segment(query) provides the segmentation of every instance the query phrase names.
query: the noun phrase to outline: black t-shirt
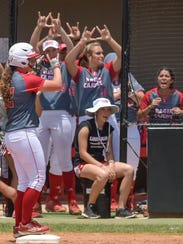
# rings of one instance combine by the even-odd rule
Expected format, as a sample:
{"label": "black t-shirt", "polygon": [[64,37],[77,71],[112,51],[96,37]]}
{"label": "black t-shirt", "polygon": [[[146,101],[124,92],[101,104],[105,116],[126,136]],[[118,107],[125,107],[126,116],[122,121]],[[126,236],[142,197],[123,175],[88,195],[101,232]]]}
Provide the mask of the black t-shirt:
{"label": "black t-shirt", "polygon": [[76,130],[75,138],[74,142],[75,150],[74,167],[83,162],[82,158],[80,158],[78,144],[78,136],[79,132],[83,127],[87,126],[89,129],[88,141],[88,145],[87,152],[93,157],[97,160],[101,162],[104,161],[104,157],[103,152],[104,148],[103,144],[104,144],[106,149],[107,145],[107,142],[109,138],[109,135],[107,134],[111,134],[114,129],[108,122],[105,123],[102,130],[99,129],[99,137],[97,133],[97,128],[95,122],[95,121],[92,117],[92,119],[81,122],[77,129]]}

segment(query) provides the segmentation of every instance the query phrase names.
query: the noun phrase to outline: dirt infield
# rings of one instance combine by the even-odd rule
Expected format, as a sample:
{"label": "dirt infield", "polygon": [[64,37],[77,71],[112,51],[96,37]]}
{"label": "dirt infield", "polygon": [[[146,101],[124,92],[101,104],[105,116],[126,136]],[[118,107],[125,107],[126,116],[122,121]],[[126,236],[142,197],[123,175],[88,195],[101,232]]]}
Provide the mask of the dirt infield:
{"label": "dirt infield", "polygon": [[[60,233],[62,234],[55,233],[55,234],[60,236],[61,238],[60,244],[183,244],[183,235],[166,235],[160,234],[162,235],[150,234],[125,234],[103,233]],[[16,240],[9,234],[0,234],[0,244],[9,244],[16,243]]]}

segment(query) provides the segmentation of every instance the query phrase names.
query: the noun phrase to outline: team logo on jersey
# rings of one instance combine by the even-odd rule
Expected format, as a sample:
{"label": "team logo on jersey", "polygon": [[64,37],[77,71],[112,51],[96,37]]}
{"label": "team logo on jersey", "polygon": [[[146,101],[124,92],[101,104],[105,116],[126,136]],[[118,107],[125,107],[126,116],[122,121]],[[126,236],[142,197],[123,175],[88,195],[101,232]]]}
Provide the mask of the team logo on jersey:
{"label": "team logo on jersey", "polygon": [[172,119],[172,117],[173,113],[171,108],[155,108],[155,112],[154,116],[155,118],[168,119]]}
{"label": "team logo on jersey", "polygon": [[99,87],[104,85],[104,83],[102,79],[102,77],[90,77],[92,78],[86,77],[86,80],[83,84],[83,88],[87,89],[88,88],[94,88]]}

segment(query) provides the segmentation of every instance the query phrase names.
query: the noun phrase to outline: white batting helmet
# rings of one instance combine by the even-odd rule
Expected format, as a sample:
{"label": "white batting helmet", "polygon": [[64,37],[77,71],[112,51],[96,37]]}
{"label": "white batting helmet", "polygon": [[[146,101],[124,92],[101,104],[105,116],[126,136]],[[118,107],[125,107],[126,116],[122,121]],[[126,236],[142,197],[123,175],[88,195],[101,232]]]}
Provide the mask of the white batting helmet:
{"label": "white batting helmet", "polygon": [[39,56],[33,49],[32,45],[28,44],[30,43],[21,42],[19,43],[17,43],[12,46],[11,47],[9,50],[8,60],[8,64],[11,66],[14,66],[23,68],[27,67],[29,62],[28,59],[29,58]]}

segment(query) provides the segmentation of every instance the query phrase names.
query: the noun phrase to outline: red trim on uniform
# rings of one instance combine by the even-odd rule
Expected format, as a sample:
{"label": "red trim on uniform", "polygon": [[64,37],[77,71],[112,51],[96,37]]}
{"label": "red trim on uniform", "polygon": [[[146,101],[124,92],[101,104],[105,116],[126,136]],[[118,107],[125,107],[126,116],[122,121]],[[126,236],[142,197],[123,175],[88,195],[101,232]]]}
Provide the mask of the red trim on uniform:
{"label": "red trim on uniform", "polygon": [[27,91],[28,92],[35,92],[39,91],[42,87],[45,81],[46,80],[38,76],[31,73],[26,73],[26,74],[19,72],[22,77],[24,78],[25,84]]}
{"label": "red trim on uniform", "polygon": [[103,65],[109,70],[111,78],[113,79],[118,73],[119,72],[114,71],[113,65],[113,61],[110,62],[106,64]]}
{"label": "red trim on uniform", "polygon": [[142,158],[146,158],[147,156],[147,151],[146,147],[141,147],[140,152],[140,157]]}
{"label": "red trim on uniform", "polygon": [[41,56],[41,55],[37,53],[32,53],[34,54],[28,55],[28,58],[31,58],[36,57],[34,58]]}

